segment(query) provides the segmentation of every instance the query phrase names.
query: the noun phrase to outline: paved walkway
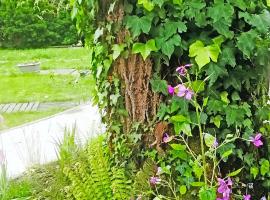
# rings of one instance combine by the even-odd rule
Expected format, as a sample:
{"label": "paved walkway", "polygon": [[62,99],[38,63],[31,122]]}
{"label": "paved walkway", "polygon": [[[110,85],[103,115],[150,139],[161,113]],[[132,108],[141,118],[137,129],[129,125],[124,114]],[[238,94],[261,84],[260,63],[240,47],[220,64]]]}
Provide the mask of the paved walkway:
{"label": "paved walkway", "polygon": [[74,107],[80,105],[88,104],[91,102],[89,101],[81,101],[79,102],[47,102],[43,103],[37,102],[17,103],[0,104],[0,113],[4,113],[23,112],[28,112],[33,111],[44,110],[55,107],[68,108]]}
{"label": "paved walkway", "polygon": [[15,177],[20,175],[28,168],[36,164],[42,164],[57,160],[57,154],[58,144],[63,138],[65,128],[71,129],[76,123],[76,140],[83,143],[87,138],[95,136],[103,132],[104,129],[101,124],[100,116],[97,107],[94,107],[90,104],[86,105],[81,105],[77,107],[51,117],[31,123],[5,131],[0,132],[0,150],[2,148],[6,157],[8,173],[10,177]]}

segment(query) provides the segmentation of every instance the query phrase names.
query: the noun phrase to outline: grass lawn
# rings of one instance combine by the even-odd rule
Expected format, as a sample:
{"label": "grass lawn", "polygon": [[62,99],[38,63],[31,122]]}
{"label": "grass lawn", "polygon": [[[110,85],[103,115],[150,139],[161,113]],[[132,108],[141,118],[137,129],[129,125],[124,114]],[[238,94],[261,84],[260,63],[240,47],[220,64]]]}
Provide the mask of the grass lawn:
{"label": "grass lawn", "polygon": [[60,112],[64,111],[64,109],[62,108],[55,108],[44,111],[28,112],[27,112],[5,113],[1,115],[4,117],[4,123],[2,124],[0,124],[0,130],[2,130],[14,127],[26,123],[43,118],[49,116],[53,115]]}
{"label": "grass lawn", "polygon": [[69,75],[48,75],[28,74],[17,76],[0,76],[0,82],[1,80],[0,89],[0,103],[25,102],[37,102],[35,101],[43,102],[66,101],[76,101],[89,99],[91,94],[91,88],[93,88],[94,82],[90,75],[82,78],[77,79],[76,77]]}
{"label": "grass lawn", "polygon": [[85,48],[48,48],[46,49],[40,49],[18,50],[0,50],[0,74],[15,74],[19,73],[19,69],[16,66],[21,63],[27,63],[36,61],[41,62],[41,69],[55,69],[64,68],[85,69],[89,69],[89,51]]}
{"label": "grass lawn", "polygon": [[[91,98],[91,92],[94,87],[94,79],[90,76],[82,77],[78,77],[70,75],[55,75],[28,74],[23,74],[15,65],[22,63],[27,63],[36,61],[41,62],[41,69],[61,69],[65,68],[82,69],[90,69],[89,64],[89,50],[82,48],[49,48],[47,49],[12,50],[0,49],[0,103],[39,102],[75,101],[88,100]],[[0,126],[0,130],[16,126],[48,116],[52,115],[63,110],[63,108],[59,108],[40,112],[23,112],[6,114],[8,113],[1,114],[5,117],[5,124]]]}

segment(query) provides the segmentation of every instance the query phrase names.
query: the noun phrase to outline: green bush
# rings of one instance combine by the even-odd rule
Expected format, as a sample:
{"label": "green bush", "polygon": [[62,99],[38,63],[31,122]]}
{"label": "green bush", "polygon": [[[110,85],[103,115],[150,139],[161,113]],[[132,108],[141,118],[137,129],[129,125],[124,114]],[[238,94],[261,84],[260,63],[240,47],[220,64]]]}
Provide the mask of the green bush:
{"label": "green bush", "polygon": [[0,4],[0,47],[17,48],[33,48],[50,46],[55,45],[65,45],[72,44],[76,43],[77,39],[77,32],[75,27],[72,21],[69,13],[67,9],[46,1],[38,2],[38,3],[33,0],[29,1],[23,1],[4,3]]}

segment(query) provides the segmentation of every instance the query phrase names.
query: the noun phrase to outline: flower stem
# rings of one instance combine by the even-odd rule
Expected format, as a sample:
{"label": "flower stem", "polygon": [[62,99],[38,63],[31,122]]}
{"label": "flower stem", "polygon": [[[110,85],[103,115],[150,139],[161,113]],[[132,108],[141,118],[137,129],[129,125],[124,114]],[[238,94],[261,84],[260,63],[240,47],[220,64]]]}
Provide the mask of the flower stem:
{"label": "flower stem", "polygon": [[204,179],[205,185],[207,185],[207,176],[206,163],[205,152],[204,148],[203,135],[201,124],[201,119],[199,109],[197,102],[196,103],[196,111],[198,123],[199,132],[200,136],[200,142],[202,157],[203,163]]}

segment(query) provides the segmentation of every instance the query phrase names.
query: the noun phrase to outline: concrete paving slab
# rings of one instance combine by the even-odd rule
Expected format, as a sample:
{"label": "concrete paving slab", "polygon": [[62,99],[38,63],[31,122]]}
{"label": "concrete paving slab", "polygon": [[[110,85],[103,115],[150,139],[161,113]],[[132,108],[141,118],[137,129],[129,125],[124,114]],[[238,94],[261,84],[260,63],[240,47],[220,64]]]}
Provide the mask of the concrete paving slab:
{"label": "concrete paving slab", "polygon": [[58,142],[63,140],[65,130],[66,128],[71,129],[76,124],[76,141],[85,142],[88,138],[93,137],[104,132],[104,126],[102,126],[100,116],[98,112],[98,108],[89,104],[87,105],[82,105],[51,117],[41,120],[8,130],[0,132],[0,149],[3,149],[4,153],[6,156],[8,175],[13,178],[19,176],[30,167],[36,164],[43,164],[57,160],[57,156]]}

